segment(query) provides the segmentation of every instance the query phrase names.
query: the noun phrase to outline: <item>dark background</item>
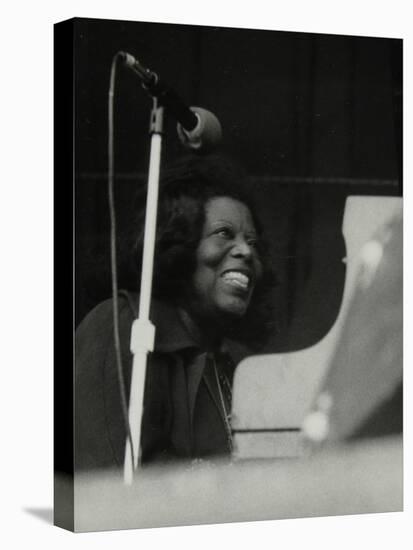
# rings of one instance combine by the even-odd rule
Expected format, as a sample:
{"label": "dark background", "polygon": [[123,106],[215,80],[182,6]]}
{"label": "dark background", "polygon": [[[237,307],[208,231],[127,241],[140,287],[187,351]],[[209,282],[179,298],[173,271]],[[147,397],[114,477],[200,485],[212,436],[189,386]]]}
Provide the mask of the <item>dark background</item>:
{"label": "dark background", "polygon": [[[77,324],[97,302],[111,295],[107,277],[109,262],[109,223],[107,189],[107,113],[109,74],[113,56],[120,50],[128,51],[166,80],[188,104],[201,106],[214,112],[221,121],[224,134],[222,151],[241,161],[252,177],[252,185],[271,246],[271,254],[280,282],[272,297],[277,313],[277,328],[266,351],[296,350],[313,344],[327,332],[338,314],[344,282],[344,242],[340,231],[346,196],[356,194],[401,195],[401,163],[402,41],[394,39],[336,36],[147,23],[76,19],[74,44],[75,64],[75,315]],[[148,125],[151,103],[134,74],[121,67],[117,73],[115,103],[115,148],[116,198],[120,236],[127,228],[132,215],[131,206],[137,186],[145,184],[149,153]],[[167,121],[163,153],[164,163],[183,153],[172,121]]]}

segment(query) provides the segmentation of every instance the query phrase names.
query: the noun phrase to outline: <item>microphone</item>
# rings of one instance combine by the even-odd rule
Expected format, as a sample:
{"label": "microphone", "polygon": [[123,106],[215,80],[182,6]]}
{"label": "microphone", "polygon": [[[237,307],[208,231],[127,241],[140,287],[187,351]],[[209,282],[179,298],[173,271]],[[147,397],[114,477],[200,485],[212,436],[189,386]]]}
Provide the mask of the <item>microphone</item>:
{"label": "microphone", "polygon": [[157,74],[143,65],[133,56],[126,52],[120,52],[120,55],[124,62],[125,66],[135,72],[139,77],[145,90],[158,99],[161,105],[165,106],[171,114],[177,121],[177,131],[179,139],[186,148],[197,151],[209,151],[215,148],[220,142],[222,138],[222,131],[220,123],[216,116],[212,112],[200,107],[188,107],[175,91],[160,79]]}

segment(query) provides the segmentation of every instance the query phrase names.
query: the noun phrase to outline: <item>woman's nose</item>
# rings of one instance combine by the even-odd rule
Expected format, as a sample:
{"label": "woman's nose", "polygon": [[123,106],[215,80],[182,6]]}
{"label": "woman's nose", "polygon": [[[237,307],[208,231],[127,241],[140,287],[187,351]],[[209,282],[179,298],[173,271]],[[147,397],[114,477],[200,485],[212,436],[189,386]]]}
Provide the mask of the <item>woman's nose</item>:
{"label": "woman's nose", "polygon": [[250,244],[242,237],[238,237],[235,241],[231,252],[234,257],[240,257],[244,258],[249,259],[252,257],[252,248]]}

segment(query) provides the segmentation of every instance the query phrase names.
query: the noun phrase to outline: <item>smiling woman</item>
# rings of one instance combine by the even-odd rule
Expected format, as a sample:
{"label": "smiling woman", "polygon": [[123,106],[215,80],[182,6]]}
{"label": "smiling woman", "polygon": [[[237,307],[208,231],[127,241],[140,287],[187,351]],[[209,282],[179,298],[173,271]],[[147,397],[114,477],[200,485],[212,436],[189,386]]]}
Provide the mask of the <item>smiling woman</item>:
{"label": "smiling woman", "polygon": [[[262,231],[251,200],[244,192],[246,178],[233,164],[216,157],[195,157],[181,161],[163,174],[160,187],[151,319],[156,328],[155,350],[149,357],[145,389],[141,445],[141,462],[209,457],[231,453],[232,447],[230,421],[232,377],[236,364],[251,351],[244,344],[257,348],[264,339],[268,320],[262,304],[272,280],[262,239]],[[95,308],[79,326],[76,337],[76,467],[80,469],[122,466],[127,430],[120,397],[121,382],[117,373],[113,338],[112,301],[108,300]],[[119,300],[119,321],[125,391],[129,393],[132,357],[129,351],[131,324],[136,316],[138,299],[135,286],[131,285],[130,291],[122,291]],[[142,253],[144,213],[141,207],[137,213],[137,237],[132,248],[133,281],[138,281]]]}
{"label": "smiling woman", "polygon": [[249,208],[241,202],[230,197],[216,197],[209,200],[205,207],[206,213],[204,226],[201,238],[196,254],[196,268],[193,279],[193,291],[197,300],[198,313],[207,318],[232,315],[238,317],[243,316],[249,306],[256,283],[259,279],[262,271],[261,262],[256,246],[257,236],[255,226]]}

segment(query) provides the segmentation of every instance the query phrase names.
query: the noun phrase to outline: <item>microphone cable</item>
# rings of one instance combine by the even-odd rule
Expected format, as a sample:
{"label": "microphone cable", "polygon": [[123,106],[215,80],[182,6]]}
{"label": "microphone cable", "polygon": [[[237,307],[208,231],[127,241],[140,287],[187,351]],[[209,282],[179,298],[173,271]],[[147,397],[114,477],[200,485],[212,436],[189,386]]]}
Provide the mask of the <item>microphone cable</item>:
{"label": "microphone cable", "polygon": [[110,81],[108,95],[108,197],[110,220],[110,250],[112,289],[113,311],[113,331],[117,371],[119,384],[122,410],[128,440],[130,444],[132,459],[132,465],[134,462],[134,451],[130,425],[128,415],[128,408],[126,395],[125,382],[122,363],[119,323],[118,279],[117,274],[117,252],[116,215],[114,193],[114,101],[115,85],[117,62],[122,57],[122,53],[118,52],[112,59],[110,75]]}

